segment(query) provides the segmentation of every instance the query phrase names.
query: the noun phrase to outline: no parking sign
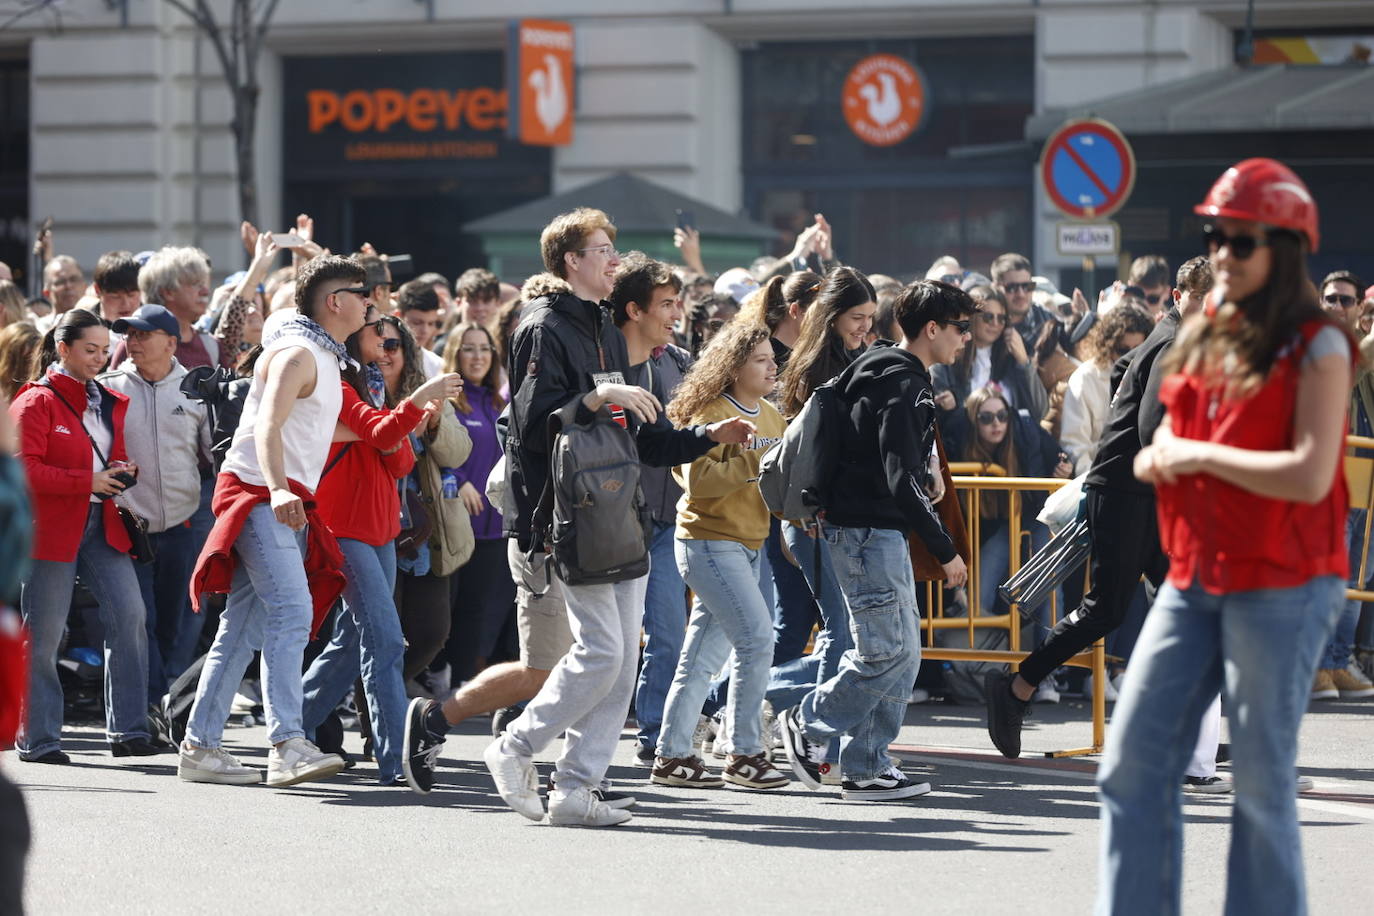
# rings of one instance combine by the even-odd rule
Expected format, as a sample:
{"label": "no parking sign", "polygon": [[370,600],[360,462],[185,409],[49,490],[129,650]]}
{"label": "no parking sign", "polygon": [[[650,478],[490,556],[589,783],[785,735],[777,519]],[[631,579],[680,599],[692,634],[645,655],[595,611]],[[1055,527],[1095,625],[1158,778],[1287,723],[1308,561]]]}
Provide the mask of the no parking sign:
{"label": "no parking sign", "polygon": [[1071,219],[1082,220],[1108,216],[1120,208],[1131,194],[1136,176],[1136,161],[1130,144],[1114,125],[1099,119],[1084,119],[1067,122],[1046,141],[1040,164],[1040,175],[1048,196],[1052,203]]}

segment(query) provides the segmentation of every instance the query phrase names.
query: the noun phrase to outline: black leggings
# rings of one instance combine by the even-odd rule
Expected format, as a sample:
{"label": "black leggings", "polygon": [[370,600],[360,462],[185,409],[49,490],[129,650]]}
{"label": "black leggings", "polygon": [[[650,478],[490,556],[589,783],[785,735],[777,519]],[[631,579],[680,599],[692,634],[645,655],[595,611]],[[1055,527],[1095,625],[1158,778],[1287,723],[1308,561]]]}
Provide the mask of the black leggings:
{"label": "black leggings", "polygon": [[1087,518],[1091,544],[1089,560],[1091,586],[1077,610],[1062,617],[1045,642],[1020,665],[1020,676],[1035,686],[1066,661],[1116,629],[1122,624],[1142,573],[1157,587],[1167,575],[1168,562],[1160,547],[1154,495],[1095,488],[1087,488]]}
{"label": "black leggings", "polygon": [[450,633],[450,576],[414,575],[398,570],[395,597],[403,634],[407,644],[403,664],[403,676],[407,682],[425,669],[444,647]]}
{"label": "black leggings", "polygon": [[509,645],[502,651],[501,640],[513,641],[515,630],[513,626],[515,589],[507,555],[508,540],[498,539],[477,539],[473,554],[469,561],[451,576],[452,623],[445,651],[451,669],[451,683],[455,685],[472,678],[480,670],[478,664],[512,656]]}

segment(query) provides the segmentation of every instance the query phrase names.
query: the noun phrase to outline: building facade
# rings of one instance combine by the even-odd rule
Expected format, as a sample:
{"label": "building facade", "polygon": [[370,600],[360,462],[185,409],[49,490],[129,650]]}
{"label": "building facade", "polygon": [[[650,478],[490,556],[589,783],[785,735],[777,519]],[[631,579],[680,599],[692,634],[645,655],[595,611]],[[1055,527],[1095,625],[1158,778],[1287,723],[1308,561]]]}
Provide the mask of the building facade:
{"label": "building facade", "polygon": [[[298,211],[313,214],[322,243],[345,252],[367,241],[450,275],[482,260],[480,244],[462,225],[505,208],[626,171],[779,229],[779,246],[817,211],[835,225],[837,254],[871,270],[911,277],[944,252],[979,270],[1000,250],[1026,250],[1044,272],[1072,277],[1079,261],[1055,252],[1054,213],[1036,179],[1037,149],[1026,128],[1033,116],[1220,70],[1233,62],[1248,11],[1245,0],[868,0],[856,5],[823,0],[412,0],[280,0],[261,53],[256,153],[260,224],[283,229]],[[185,16],[163,0],[72,0],[57,21],[41,10],[0,31],[0,260],[23,263],[36,221],[53,216],[58,247],[87,267],[105,250],[192,241],[207,250],[219,275],[242,266],[230,100],[214,50]],[[548,18],[572,23],[576,38],[572,144],[553,148],[523,146],[506,138],[503,52],[511,19]],[[891,131],[863,134],[852,118],[854,71],[880,57],[897,58],[921,75],[912,130],[892,142]],[[1271,0],[1254,9],[1256,29],[1299,34],[1374,33],[1374,5],[1358,0]],[[885,83],[864,102],[883,125],[901,122],[883,120]]]}

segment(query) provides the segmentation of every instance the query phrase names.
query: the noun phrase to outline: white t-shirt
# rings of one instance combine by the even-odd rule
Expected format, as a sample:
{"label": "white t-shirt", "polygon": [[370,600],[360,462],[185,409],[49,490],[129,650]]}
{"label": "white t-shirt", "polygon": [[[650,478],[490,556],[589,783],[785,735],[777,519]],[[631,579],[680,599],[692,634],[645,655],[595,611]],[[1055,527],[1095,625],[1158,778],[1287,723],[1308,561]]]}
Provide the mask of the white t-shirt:
{"label": "white t-shirt", "polygon": [[984,347],[977,347],[975,350],[970,380],[971,386],[970,391],[976,391],[986,386],[990,380],[991,374],[991,355],[992,345]]}
{"label": "white t-shirt", "polygon": [[441,374],[443,370],[443,359],[437,354],[430,350],[422,348],[421,353],[424,372],[426,379],[432,378],[436,375]]}

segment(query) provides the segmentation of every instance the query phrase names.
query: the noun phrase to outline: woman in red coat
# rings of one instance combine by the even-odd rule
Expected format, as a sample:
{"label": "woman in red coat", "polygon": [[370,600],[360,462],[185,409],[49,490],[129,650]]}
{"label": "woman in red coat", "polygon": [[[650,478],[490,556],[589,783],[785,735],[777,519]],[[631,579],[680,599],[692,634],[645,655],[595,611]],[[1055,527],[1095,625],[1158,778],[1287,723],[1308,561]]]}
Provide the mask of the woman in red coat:
{"label": "woman in red coat", "polygon": [[131,543],[118,517],[113,500],[138,469],[126,461],[123,424],[128,399],[94,382],[109,357],[110,334],[94,313],[73,309],[45,336],[35,362],[34,380],[20,390],[9,410],[21,429],[20,454],[33,496],[34,531],[33,564],[21,591],[21,612],[29,632],[31,665],[27,718],[18,745],[20,760],[48,763],[70,763],[59,747],[64,705],[56,664],[77,573],[97,600],[105,638],[104,667],[107,736],[113,756],[143,756],[162,752],[150,743],[146,712],[147,668],[144,604],[128,552]]}

